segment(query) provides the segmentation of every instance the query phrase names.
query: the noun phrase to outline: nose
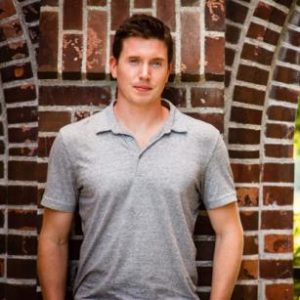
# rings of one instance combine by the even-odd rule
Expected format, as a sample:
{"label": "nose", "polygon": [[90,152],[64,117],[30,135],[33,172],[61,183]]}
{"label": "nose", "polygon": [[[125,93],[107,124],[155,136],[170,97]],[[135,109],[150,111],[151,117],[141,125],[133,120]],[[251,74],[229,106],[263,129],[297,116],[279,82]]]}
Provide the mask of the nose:
{"label": "nose", "polygon": [[145,63],[141,65],[140,76],[140,78],[144,80],[148,80],[150,77],[150,69],[148,64],[146,63]]}

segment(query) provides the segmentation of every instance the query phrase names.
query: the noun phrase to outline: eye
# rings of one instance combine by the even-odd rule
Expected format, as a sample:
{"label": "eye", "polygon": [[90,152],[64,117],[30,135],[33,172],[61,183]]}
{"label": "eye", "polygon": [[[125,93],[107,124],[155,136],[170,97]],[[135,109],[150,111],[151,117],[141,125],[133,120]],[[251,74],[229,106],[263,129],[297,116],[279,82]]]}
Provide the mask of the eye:
{"label": "eye", "polygon": [[162,63],[161,61],[154,61],[150,64],[155,68],[157,68],[161,67]]}
{"label": "eye", "polygon": [[134,57],[130,57],[132,58],[129,58],[129,63],[134,65],[139,63],[139,59]]}

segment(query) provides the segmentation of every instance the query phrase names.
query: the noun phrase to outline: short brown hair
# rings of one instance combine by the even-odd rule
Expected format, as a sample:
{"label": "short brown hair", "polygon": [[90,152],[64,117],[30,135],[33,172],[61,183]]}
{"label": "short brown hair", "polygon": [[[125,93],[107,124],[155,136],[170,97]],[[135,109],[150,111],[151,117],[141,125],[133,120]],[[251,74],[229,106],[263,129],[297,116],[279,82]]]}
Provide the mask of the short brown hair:
{"label": "short brown hair", "polygon": [[142,14],[135,14],[126,20],[119,28],[116,32],[113,43],[112,50],[113,56],[118,60],[122,51],[123,41],[124,40],[130,37],[141,37],[147,39],[153,38],[158,39],[164,42],[167,48],[168,56],[168,63],[171,63],[173,56],[173,41],[171,36],[170,29],[162,21],[157,18],[148,15]]}

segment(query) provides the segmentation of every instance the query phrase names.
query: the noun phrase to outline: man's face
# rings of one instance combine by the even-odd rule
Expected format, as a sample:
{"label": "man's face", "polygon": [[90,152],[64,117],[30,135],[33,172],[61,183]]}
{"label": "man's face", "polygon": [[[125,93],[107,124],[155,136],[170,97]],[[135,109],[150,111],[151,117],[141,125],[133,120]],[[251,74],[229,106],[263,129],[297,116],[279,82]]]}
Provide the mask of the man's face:
{"label": "man's face", "polygon": [[167,47],[163,41],[156,39],[146,39],[138,37],[131,37],[124,40],[122,50],[118,61],[112,56],[110,60],[110,67],[112,76],[117,79],[118,87],[118,101],[125,101],[129,104],[138,105],[148,105],[160,102],[162,92],[167,81],[170,71],[170,65],[168,61]]}

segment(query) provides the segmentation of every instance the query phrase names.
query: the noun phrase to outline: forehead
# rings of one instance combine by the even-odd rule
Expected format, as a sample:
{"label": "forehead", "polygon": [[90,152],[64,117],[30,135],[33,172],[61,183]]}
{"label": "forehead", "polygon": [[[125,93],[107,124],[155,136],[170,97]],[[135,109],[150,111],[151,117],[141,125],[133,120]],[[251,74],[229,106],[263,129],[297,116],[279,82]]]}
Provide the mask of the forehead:
{"label": "forehead", "polygon": [[123,42],[121,55],[128,57],[129,56],[149,57],[156,58],[167,59],[167,48],[166,44],[162,41],[158,39],[152,38],[147,39],[139,37],[132,37],[125,39]]}

